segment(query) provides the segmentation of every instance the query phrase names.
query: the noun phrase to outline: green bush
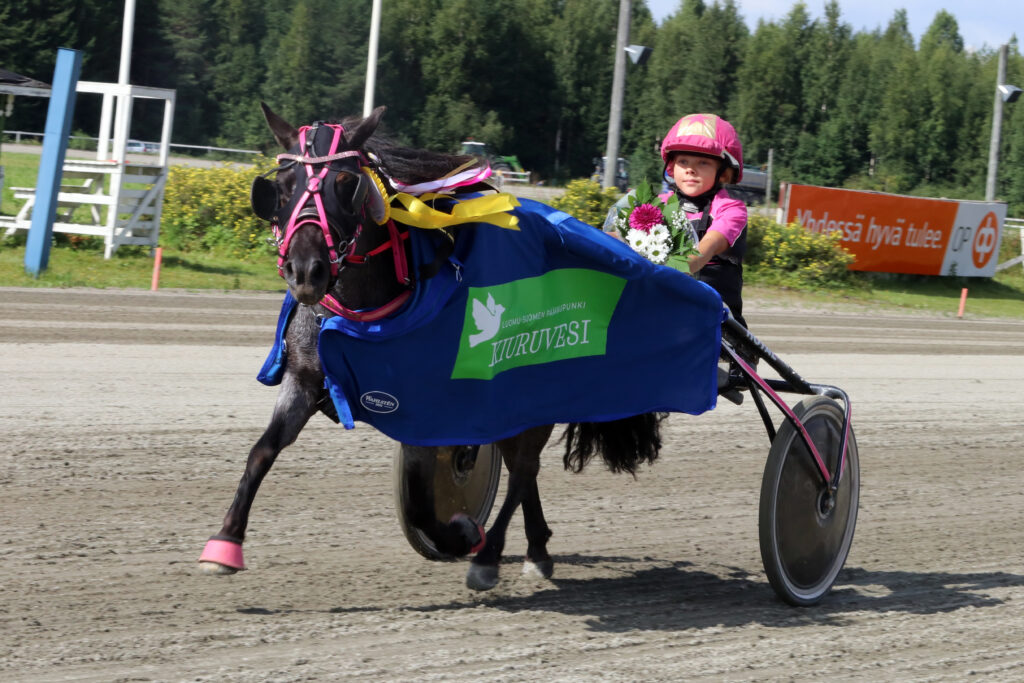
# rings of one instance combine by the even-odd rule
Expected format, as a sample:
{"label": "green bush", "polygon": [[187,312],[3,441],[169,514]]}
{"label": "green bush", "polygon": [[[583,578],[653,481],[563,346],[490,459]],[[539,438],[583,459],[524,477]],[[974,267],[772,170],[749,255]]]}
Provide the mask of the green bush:
{"label": "green bush", "polygon": [[607,213],[610,208],[621,196],[617,189],[613,188],[602,189],[598,182],[588,179],[572,180],[567,186],[565,193],[551,201],[551,205],[555,208],[565,212],[590,225],[600,228],[603,224]]}
{"label": "green bush", "polygon": [[174,166],[169,169],[161,222],[161,243],[185,252],[204,252],[241,257],[271,254],[273,249],[265,242],[270,235],[267,223],[253,214],[249,200],[250,186],[255,175],[271,168],[275,164],[271,159],[262,158],[257,161],[256,168],[231,165],[215,168]]}
{"label": "green bush", "polygon": [[761,216],[751,216],[748,225],[747,252],[744,258],[748,279],[766,284],[811,288],[820,288],[838,285],[851,285],[859,282],[858,276],[846,267],[854,261],[854,256],[840,246],[840,233],[825,234],[811,233],[798,224],[780,225],[770,218]]}

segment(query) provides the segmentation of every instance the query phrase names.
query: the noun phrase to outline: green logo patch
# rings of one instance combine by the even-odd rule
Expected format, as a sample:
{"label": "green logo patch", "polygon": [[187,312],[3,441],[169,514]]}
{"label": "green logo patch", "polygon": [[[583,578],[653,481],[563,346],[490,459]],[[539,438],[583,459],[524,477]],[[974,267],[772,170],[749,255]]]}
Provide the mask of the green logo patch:
{"label": "green logo patch", "polygon": [[469,289],[460,346],[451,379],[490,379],[507,369],[581,357],[604,355],[606,348],[608,325],[625,285],[623,278],[587,269],[558,269],[537,277],[518,280],[495,286]]}

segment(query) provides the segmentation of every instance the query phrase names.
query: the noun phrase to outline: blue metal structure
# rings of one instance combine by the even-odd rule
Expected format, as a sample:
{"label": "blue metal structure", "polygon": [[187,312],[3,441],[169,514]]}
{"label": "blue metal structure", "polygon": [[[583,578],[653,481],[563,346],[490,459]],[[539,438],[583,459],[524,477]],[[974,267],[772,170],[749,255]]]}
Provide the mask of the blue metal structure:
{"label": "blue metal structure", "polygon": [[80,51],[60,47],[57,57],[52,86],[36,188],[36,198],[25,253],[25,267],[27,272],[36,277],[47,267],[63,167],[76,97],[76,85],[80,74],[82,55]]}

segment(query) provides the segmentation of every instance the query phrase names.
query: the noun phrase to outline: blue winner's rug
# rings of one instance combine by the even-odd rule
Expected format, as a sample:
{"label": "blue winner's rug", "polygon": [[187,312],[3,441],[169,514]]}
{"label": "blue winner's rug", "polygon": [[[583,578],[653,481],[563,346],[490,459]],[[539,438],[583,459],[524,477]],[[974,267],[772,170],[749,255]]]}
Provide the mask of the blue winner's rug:
{"label": "blue winner's rug", "polygon": [[[611,420],[656,410],[698,414],[716,406],[717,370],[723,307],[717,292],[677,270],[652,264],[624,244],[562,212],[534,201],[520,200],[518,232],[482,223],[460,230],[451,256],[435,277],[420,282],[413,296],[395,316],[374,322],[357,322],[336,316],[323,321],[318,350],[340,421],[349,429],[360,419],[400,442],[417,445],[484,444],[541,424]],[[279,384],[283,371],[282,332],[297,302],[287,293],[278,324],[277,341],[258,378],[262,383]],[[438,234],[413,228],[411,236],[417,275],[422,265],[432,263]]]}

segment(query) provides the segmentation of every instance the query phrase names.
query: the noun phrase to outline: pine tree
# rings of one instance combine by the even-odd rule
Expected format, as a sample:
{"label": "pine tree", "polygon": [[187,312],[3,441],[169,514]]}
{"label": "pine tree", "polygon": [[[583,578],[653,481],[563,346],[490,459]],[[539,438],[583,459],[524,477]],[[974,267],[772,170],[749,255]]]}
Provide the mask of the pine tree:
{"label": "pine tree", "polygon": [[879,41],[872,76],[878,90],[876,115],[870,127],[870,145],[874,161],[873,180],[877,189],[892,192],[906,192],[916,185],[922,174],[916,160],[920,147],[919,123],[922,117],[922,99],[917,58],[904,9],[898,10]]}
{"label": "pine tree", "polygon": [[801,75],[803,102],[798,146],[789,163],[798,180],[825,185],[838,183],[845,176],[851,150],[844,137],[843,123],[839,119],[837,105],[852,46],[850,26],[841,22],[839,4],[833,0],[826,5],[824,21],[816,21],[811,25]]}
{"label": "pine tree", "polygon": [[745,156],[752,159],[766,159],[768,147],[774,147],[777,166],[780,171],[786,171],[797,155],[804,109],[802,74],[807,42],[811,29],[811,23],[804,4],[797,2],[782,24],[761,21],[748,43],[743,64],[739,70],[736,124],[744,134]]}
{"label": "pine tree", "polygon": [[922,39],[918,55],[921,79],[923,117],[918,123],[921,138],[916,162],[924,181],[932,183],[951,180],[957,159],[953,151],[958,149],[958,139],[963,122],[963,95],[969,84],[966,80],[966,63],[962,54],[963,45],[954,16],[943,10],[938,13]]}
{"label": "pine tree", "polygon": [[[53,75],[58,47],[83,48],[74,19],[76,2],[72,0],[56,0],[45,5],[32,0],[5,0],[0,7],[0,54],[3,60],[1,66],[6,70],[50,84]],[[42,129],[47,104],[45,100],[25,97],[20,98],[11,118],[5,122],[8,127],[30,130]]]}
{"label": "pine tree", "polygon": [[557,86],[555,94],[557,100],[556,139],[553,147],[559,172],[567,177],[586,175],[593,167],[593,158],[603,155],[607,136],[610,97],[611,93],[618,5],[614,0],[566,0],[551,32],[551,52]]}
{"label": "pine tree", "polygon": [[264,7],[249,0],[214,0],[211,11],[215,19],[213,30],[216,42],[212,51],[213,63],[210,67],[210,81],[218,111],[217,140],[220,146],[235,147],[241,146],[250,147],[262,145],[268,140],[267,127],[258,104],[261,86],[265,79],[264,61],[260,58],[259,49],[266,32]]}
{"label": "pine tree", "polygon": [[173,65],[170,82],[165,85],[176,90],[174,141],[190,144],[206,144],[216,136],[218,119],[216,101],[210,72],[212,56],[207,50],[207,46],[214,43],[215,30],[209,10],[209,0],[160,0],[160,27],[173,55]]}
{"label": "pine tree", "polygon": [[[270,101],[276,102],[275,111],[295,125],[304,124],[317,120],[334,120],[362,113],[369,27],[370,7],[368,0],[337,4],[332,0],[296,0],[283,33],[267,51],[271,55],[263,90]],[[331,39],[325,40],[325,26],[344,27],[344,30],[330,31]],[[274,37],[268,37],[268,42],[274,42]]]}

